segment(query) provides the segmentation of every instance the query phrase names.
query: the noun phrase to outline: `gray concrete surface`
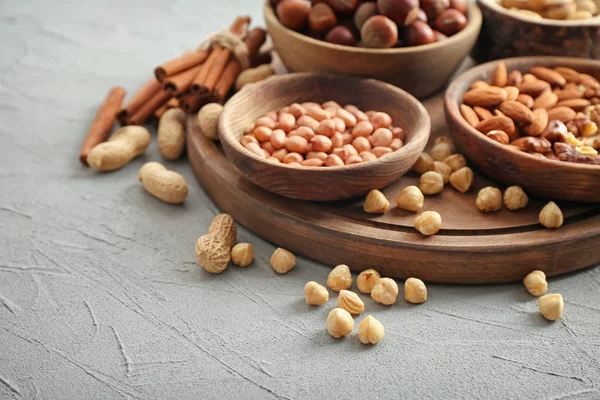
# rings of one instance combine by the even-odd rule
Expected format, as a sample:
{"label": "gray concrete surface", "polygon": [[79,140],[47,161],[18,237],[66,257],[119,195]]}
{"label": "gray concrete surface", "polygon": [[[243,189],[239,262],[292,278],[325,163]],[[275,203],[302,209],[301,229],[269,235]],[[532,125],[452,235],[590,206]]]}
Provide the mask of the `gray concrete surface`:
{"label": "gray concrete surface", "polygon": [[343,340],[333,340],[325,331],[325,319],[334,302],[313,310],[304,304],[302,289],[307,280],[325,281],[330,268],[302,259],[286,277],[275,274],[267,262],[274,247],[242,228],[239,239],[256,245],[257,262],[245,269],[233,268],[215,277],[202,271],[195,260],[194,243],[218,211],[196,182],[186,161],[167,164],[188,178],[190,195],[184,206],[170,206],[151,197],[137,183],[136,172],[145,161],[160,160],[155,140],[145,156],[118,172],[100,175],[78,164],[78,150],[97,106],[111,85],[120,84],[133,91],[148,77],[153,66],[202,40],[209,33],[229,23],[235,14],[249,13],[262,24],[259,1],[54,1],[0,0],[0,398],[32,399],[193,398],[297,399],[338,398],[474,399],[478,398],[545,399],[600,399],[600,268],[550,280],[551,292],[561,292],[566,300],[564,319],[551,324],[538,315],[536,301],[518,285],[464,287],[431,285],[428,303],[412,307],[401,301],[389,309],[365,299],[367,310],[385,324],[386,338],[378,346],[361,346],[355,334]]}

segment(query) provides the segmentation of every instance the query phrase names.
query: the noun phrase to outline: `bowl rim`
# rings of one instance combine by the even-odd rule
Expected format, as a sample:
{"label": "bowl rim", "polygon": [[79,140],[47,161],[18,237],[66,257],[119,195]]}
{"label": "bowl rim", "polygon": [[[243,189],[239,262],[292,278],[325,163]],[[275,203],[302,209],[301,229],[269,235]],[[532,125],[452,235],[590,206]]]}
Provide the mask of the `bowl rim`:
{"label": "bowl rim", "polygon": [[480,7],[485,7],[497,13],[514,20],[534,25],[539,25],[551,27],[564,28],[596,27],[600,27],[600,14],[588,19],[568,20],[557,20],[545,18],[539,19],[534,19],[521,15],[503,7],[495,0],[476,0]]}
{"label": "bowl rim", "polygon": [[461,97],[464,93],[459,92],[458,87],[464,81],[470,81],[470,83],[482,78],[482,75],[490,75],[494,68],[501,62],[505,62],[508,68],[514,62],[519,61],[538,66],[543,66],[552,65],[563,62],[576,63],[580,65],[588,65],[592,67],[596,67],[600,72],[600,61],[574,57],[538,56],[531,56],[529,57],[515,57],[496,60],[484,63],[476,66],[462,73],[452,81],[446,91],[444,102],[445,107],[448,111],[449,117],[473,138],[479,142],[486,143],[497,148],[499,157],[506,159],[517,157],[526,157],[548,167],[559,167],[576,171],[586,170],[600,173],[600,165],[581,164],[543,158],[515,149],[510,146],[501,144],[491,139],[478,131],[466,122],[462,116],[459,109]]}
{"label": "bowl rim", "polygon": [[[430,117],[424,105],[416,98],[402,89],[391,84],[371,78],[365,78],[329,73],[300,72],[275,75],[251,85],[247,85],[229,99],[225,105],[219,121],[219,138],[240,153],[267,166],[281,168],[285,170],[304,171],[320,171],[321,173],[341,171],[358,171],[375,166],[383,159],[388,160],[394,159],[399,160],[405,157],[407,152],[412,148],[425,147],[429,139],[431,131],[431,122]],[[317,77],[329,79],[340,79],[366,82],[368,84],[376,84],[406,97],[418,113],[418,119],[423,121],[423,126],[414,132],[413,139],[407,142],[399,149],[374,160],[355,164],[330,167],[303,166],[300,168],[281,163],[268,162],[265,158],[261,158],[244,147],[235,137],[233,133],[225,134],[225,119],[230,111],[228,104],[240,94],[251,88],[255,90],[265,84],[272,83],[276,80],[283,85],[290,80],[301,79],[308,77]]]}
{"label": "bowl rim", "polygon": [[472,35],[477,33],[481,28],[483,19],[481,11],[475,2],[468,1],[468,22],[466,27],[461,31],[453,35],[442,41],[424,45],[395,48],[381,49],[339,45],[316,39],[295,31],[283,25],[278,19],[272,6],[268,0],[266,0],[264,7],[264,14],[267,26],[271,23],[282,28],[291,36],[300,40],[304,40],[310,44],[332,50],[343,51],[365,55],[399,55],[434,50],[437,48],[455,43],[467,38]]}

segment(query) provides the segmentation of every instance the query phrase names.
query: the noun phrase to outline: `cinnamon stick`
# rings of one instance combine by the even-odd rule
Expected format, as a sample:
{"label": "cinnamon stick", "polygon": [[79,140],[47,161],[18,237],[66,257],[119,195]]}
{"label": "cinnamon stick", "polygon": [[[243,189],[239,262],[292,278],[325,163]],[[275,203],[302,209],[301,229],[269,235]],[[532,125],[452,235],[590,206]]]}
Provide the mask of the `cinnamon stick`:
{"label": "cinnamon stick", "polygon": [[253,68],[262,65],[266,64],[270,64],[272,61],[272,56],[270,51],[266,52],[262,52],[258,54],[253,58],[251,60],[251,67]]}
{"label": "cinnamon stick", "polygon": [[95,118],[90,127],[86,138],[80,152],[80,161],[87,166],[87,157],[91,149],[97,145],[107,140],[110,134],[126,93],[125,89],[121,87],[113,87],[110,91],[96,114]]}
{"label": "cinnamon stick", "polygon": [[127,124],[130,125],[142,125],[152,114],[152,113],[171,98],[172,96],[171,94],[163,90],[162,90],[157,93],[149,100],[132,116],[128,119]]}
{"label": "cinnamon stick", "polygon": [[198,65],[205,61],[208,56],[208,51],[199,51],[195,52],[186,52],[181,56],[166,62],[155,68],[155,75],[157,80],[161,82],[166,78],[175,75]]}
{"label": "cinnamon stick", "polygon": [[180,108],[189,113],[198,111],[202,106],[210,102],[215,101],[211,93],[201,93],[191,92],[181,98],[180,104]]}
{"label": "cinnamon stick", "polygon": [[171,93],[173,95],[177,93],[181,93],[187,90],[192,83],[192,82],[202,68],[203,66],[199,65],[185,71],[179,73],[168,78],[164,82],[164,90]]}
{"label": "cinnamon stick", "polygon": [[126,124],[126,119],[133,115],[151,98],[160,90],[161,84],[154,78],[145,83],[118,113],[118,118],[122,125]]}
{"label": "cinnamon stick", "polygon": [[[214,90],[217,101],[222,102],[229,91],[234,84],[238,76],[242,72],[242,67],[237,59],[233,58],[228,64],[219,81]],[[266,39],[266,31],[260,28],[256,28],[249,32],[245,40],[246,45],[247,45],[250,58],[253,58],[264,43]]]}
{"label": "cinnamon stick", "polygon": [[204,87],[204,83],[215,62],[219,55],[223,50],[221,47],[216,47],[218,48],[213,49],[210,55],[203,65],[200,71],[193,81],[191,86],[191,90],[198,93],[202,92],[206,92],[206,88]]}

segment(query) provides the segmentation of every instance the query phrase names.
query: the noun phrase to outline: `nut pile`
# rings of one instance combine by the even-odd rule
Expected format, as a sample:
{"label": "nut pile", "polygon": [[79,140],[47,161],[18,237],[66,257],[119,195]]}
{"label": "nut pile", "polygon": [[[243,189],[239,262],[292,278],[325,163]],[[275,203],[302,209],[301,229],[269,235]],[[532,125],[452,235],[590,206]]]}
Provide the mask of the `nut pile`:
{"label": "nut pile", "polygon": [[274,163],[282,163],[292,167],[331,167],[355,164],[375,160],[403,147],[406,137],[403,129],[392,125],[392,119],[388,113],[373,111],[363,112],[353,105],[341,106],[332,100],[322,104],[310,102],[300,104],[295,103],[281,109],[277,112],[273,111],[258,119],[246,131],[240,142],[244,147],[259,157]]}
{"label": "nut pile", "polygon": [[598,7],[594,0],[498,0],[502,6],[523,16],[535,19],[540,19],[545,18],[559,20],[572,20],[592,18],[598,14]]}
{"label": "nut pile", "polygon": [[376,48],[387,48],[424,45],[444,40],[465,28],[468,22],[466,15],[468,2],[464,0],[381,0],[373,1],[345,0],[314,0],[310,2],[303,0],[271,0],[277,15],[282,24],[289,28],[303,33],[314,38],[340,45]]}
{"label": "nut pile", "polygon": [[490,83],[479,81],[474,82],[463,97],[464,104],[460,104],[460,112],[467,123],[492,140],[538,157],[568,162],[599,165],[600,136],[598,130],[600,122],[600,82],[592,76],[564,67],[559,67],[552,69],[544,67],[532,67],[524,74],[517,70],[508,73],[504,62],[500,62],[492,75]]}

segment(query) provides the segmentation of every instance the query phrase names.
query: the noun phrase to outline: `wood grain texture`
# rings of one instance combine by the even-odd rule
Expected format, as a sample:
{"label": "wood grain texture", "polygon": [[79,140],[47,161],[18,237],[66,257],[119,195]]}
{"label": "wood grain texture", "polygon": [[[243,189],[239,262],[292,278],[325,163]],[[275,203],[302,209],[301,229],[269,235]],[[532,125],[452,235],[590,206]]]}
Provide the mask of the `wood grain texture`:
{"label": "wood grain texture", "polygon": [[[600,203],[600,166],[577,164],[539,158],[498,143],[485,136],[466,123],[460,114],[459,108],[463,95],[474,80],[488,81],[498,62],[490,62],[473,68],[456,78],[447,90],[445,104],[446,116],[455,144],[473,164],[495,180],[509,185],[514,184],[522,186],[527,192],[554,199]],[[600,61],[563,57],[523,57],[504,60],[509,71],[517,69],[524,72],[534,65],[551,67],[566,66],[600,78]]]}
{"label": "wood grain texture", "polygon": [[[356,271],[374,267],[385,276],[400,278],[415,276],[430,282],[463,283],[491,283],[517,281],[536,268],[551,276],[583,268],[600,262],[600,254],[596,250],[600,244],[600,207],[589,205],[558,202],[565,215],[565,225],[557,230],[545,230],[538,222],[537,215],[546,202],[533,198],[525,209],[513,213],[505,209],[496,213],[484,214],[475,209],[476,192],[483,187],[493,184],[477,172],[473,187],[465,194],[461,194],[448,187],[439,195],[426,197],[424,210],[434,210],[442,214],[443,224],[440,233],[428,238],[422,236],[412,227],[416,214],[397,209],[394,200],[398,192],[407,185],[418,184],[418,177],[412,172],[382,190],[393,206],[385,215],[370,215],[362,211],[362,199],[323,203],[294,200],[273,194],[253,184],[242,176],[224,154],[219,145],[205,138],[199,130],[195,117],[188,120],[188,155],[195,174],[205,191],[223,211],[231,214],[236,221],[266,239],[293,252],[333,266],[344,262]],[[443,95],[427,100],[425,104],[432,118],[432,138],[448,134],[443,114]]]}
{"label": "wood grain texture", "polygon": [[419,98],[423,98],[437,91],[444,86],[474,46],[480,31],[482,20],[481,12],[476,4],[470,3],[468,11],[469,23],[464,30],[444,41],[422,46],[387,49],[373,49],[338,45],[315,39],[287,28],[280,23],[268,1],[264,7],[265,22],[275,49],[289,70],[297,72],[332,72],[369,77],[388,82],[400,87]]}
{"label": "wood grain texture", "polygon": [[510,11],[500,6],[496,0],[478,0],[484,20],[480,38],[477,44],[478,58],[483,61],[509,57],[538,55],[567,56],[600,59],[600,17],[578,20],[553,20],[549,19],[533,20]]}
{"label": "wood grain texture", "polygon": [[[256,84],[247,86],[226,103],[220,121],[220,136],[225,152],[240,172],[257,185],[284,196],[298,199],[320,201],[339,200],[364,195],[370,190],[383,188],[396,180],[410,169],[423,150],[428,140],[430,129],[429,115],[421,103],[409,94],[394,86],[379,81],[326,74],[297,73],[276,76]],[[374,161],[339,167],[307,167],[295,168],[282,164],[274,164],[259,158],[241,145],[239,141],[245,130],[258,118],[270,111],[279,109],[295,102],[301,103],[310,101],[322,103],[330,100],[335,101],[342,105],[353,104],[363,110],[374,110],[387,112],[392,118],[394,125],[403,128],[407,136],[406,144],[400,149]]]}

